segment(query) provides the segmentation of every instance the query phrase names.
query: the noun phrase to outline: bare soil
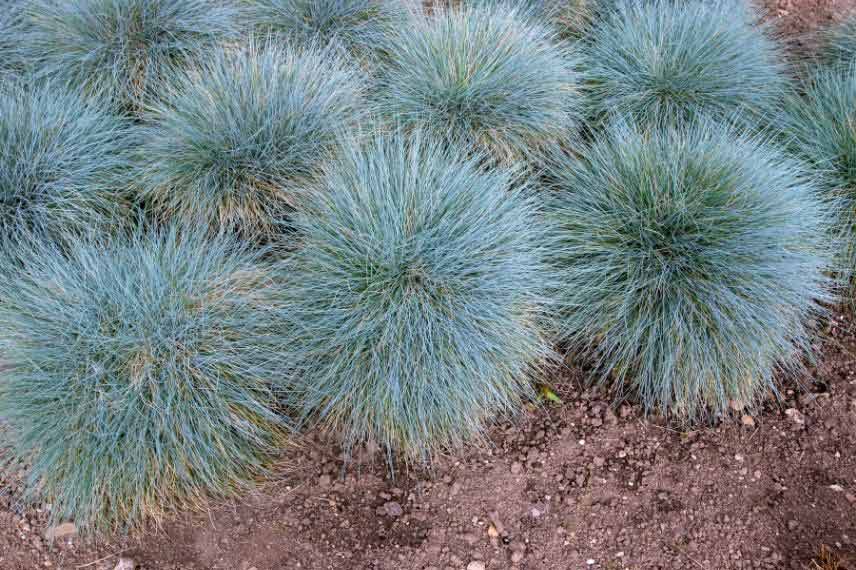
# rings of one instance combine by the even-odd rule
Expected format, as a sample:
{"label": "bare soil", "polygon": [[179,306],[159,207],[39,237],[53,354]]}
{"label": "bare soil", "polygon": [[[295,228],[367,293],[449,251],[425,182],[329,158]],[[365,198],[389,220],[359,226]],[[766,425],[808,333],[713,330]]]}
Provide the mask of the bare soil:
{"label": "bare soil", "polygon": [[[339,450],[320,433],[309,434],[286,456],[280,479],[232,503],[212,507],[209,513],[186,514],[139,538],[83,540],[74,534],[48,541],[44,512],[19,505],[14,473],[0,474],[0,570],[63,569],[110,570],[121,567],[120,557],[132,559],[138,570],[263,570],[286,569],[398,570],[735,569],[856,569],[856,327],[853,316],[838,315],[831,321],[813,383],[787,391],[785,400],[752,418],[735,409],[735,422],[684,432],[654,418],[643,418],[632,402],[613,409],[607,396],[581,389],[580,374],[570,369],[557,381],[564,404],[530,410],[516,421],[493,429],[490,446],[440,460],[431,470],[402,470],[392,479],[382,458],[367,452],[356,462],[346,464]],[[816,32],[854,7],[856,0],[767,0],[769,17],[800,53],[812,48]]]}

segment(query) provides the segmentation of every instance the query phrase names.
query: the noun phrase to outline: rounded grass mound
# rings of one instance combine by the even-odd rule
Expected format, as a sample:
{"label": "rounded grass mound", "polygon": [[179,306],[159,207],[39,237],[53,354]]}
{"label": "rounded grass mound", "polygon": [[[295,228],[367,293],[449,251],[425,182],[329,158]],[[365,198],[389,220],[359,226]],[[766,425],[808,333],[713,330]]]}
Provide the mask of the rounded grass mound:
{"label": "rounded grass mound", "polygon": [[50,233],[87,230],[95,228],[108,231],[128,215],[131,181],[133,132],[124,120],[104,110],[95,102],[65,90],[45,86],[30,88],[17,85],[6,85],[0,94],[0,237],[7,238],[19,231],[37,231]]}
{"label": "rounded grass mound", "polygon": [[592,29],[586,51],[584,79],[587,88],[589,114],[595,122],[606,123],[613,117],[629,117],[644,124],[684,122],[703,115],[716,120],[739,122],[752,126],[777,110],[779,98],[787,83],[782,54],[765,26],[758,23],[759,16],[742,0],[691,0],[684,2],[669,0],[619,3]]}
{"label": "rounded grass mound", "polygon": [[642,130],[621,124],[610,127],[606,138],[592,146],[584,159],[556,158],[549,174],[554,184],[548,215],[557,233],[553,258],[561,287],[556,293],[563,337],[570,350],[589,355],[602,373],[601,381],[638,396],[648,410],[666,413],[677,419],[690,421],[725,413],[731,400],[750,407],[775,388],[774,373],[779,370],[797,372],[810,343],[809,319],[821,312],[819,303],[830,298],[830,284],[825,272],[831,267],[834,248],[826,236],[834,207],[820,200],[802,165],[760,140],[738,136],[707,121],[682,128]]}
{"label": "rounded grass mound", "polygon": [[389,48],[389,39],[397,28],[406,27],[410,11],[414,9],[409,0],[251,0],[249,6],[249,16],[255,28],[262,33],[267,33],[298,45],[338,45],[357,58],[372,60]]}
{"label": "rounded grass mound", "polygon": [[29,499],[50,502],[53,521],[72,520],[84,531],[131,530],[174,509],[199,507],[206,495],[228,495],[252,482],[277,452],[285,439],[286,427],[277,411],[277,396],[270,383],[282,384],[283,369],[278,360],[271,317],[270,272],[256,254],[225,238],[207,240],[167,230],[120,240],[77,239],[68,251],[34,241],[7,254],[24,269],[6,274],[0,285],[0,349],[3,355],[4,375],[0,387],[0,414],[11,428],[13,448],[9,459],[30,465],[26,485]]}
{"label": "rounded grass mound", "polygon": [[532,19],[527,11],[506,4],[440,9],[430,15],[415,19],[412,29],[402,30],[394,42],[389,64],[381,80],[381,108],[404,128],[427,130],[481,150],[500,162],[526,158],[534,150],[565,137],[576,128],[581,106],[578,90],[577,58],[571,45],[561,42],[555,30]]}
{"label": "rounded grass mound", "polygon": [[297,187],[304,186],[335,147],[337,133],[356,127],[368,108],[363,96],[364,84],[358,68],[349,64],[332,49],[296,49],[271,44],[258,46],[253,42],[243,50],[219,50],[184,76],[171,81],[162,103],[152,108],[142,150],[143,159],[138,177],[142,199],[158,219],[178,218],[194,225],[202,224],[217,230],[235,230],[247,236],[270,236],[278,224],[295,205]]}
{"label": "rounded grass mound", "polygon": [[[791,96],[786,104],[783,122],[790,146],[795,155],[809,163],[820,176],[823,192],[832,199],[841,202],[835,235],[840,236],[840,270],[852,279],[856,272],[856,108],[853,104],[856,99],[856,62],[848,68],[819,70],[805,86],[804,94]],[[850,298],[854,299],[854,285],[851,281]]]}
{"label": "rounded grass mound", "polygon": [[30,0],[23,9],[23,31],[20,42],[20,54],[29,62],[36,76],[49,78],[106,98],[123,110],[135,113],[157,95],[163,77],[174,67],[205,56],[208,51],[220,43],[237,39],[242,31],[239,11],[233,3],[216,0]]}
{"label": "rounded grass mound", "polygon": [[341,160],[328,166],[322,185],[295,219],[304,244],[284,268],[287,316],[293,336],[283,347],[296,372],[296,392],[305,417],[316,415],[341,433],[347,448],[369,442],[411,461],[425,461],[438,451],[478,439],[484,427],[498,415],[515,412],[531,391],[529,376],[549,352],[542,333],[545,298],[544,233],[535,199],[514,181],[513,171],[480,169],[477,159],[458,159],[459,151],[417,134],[410,140],[399,134],[374,138],[361,148],[350,143]]}

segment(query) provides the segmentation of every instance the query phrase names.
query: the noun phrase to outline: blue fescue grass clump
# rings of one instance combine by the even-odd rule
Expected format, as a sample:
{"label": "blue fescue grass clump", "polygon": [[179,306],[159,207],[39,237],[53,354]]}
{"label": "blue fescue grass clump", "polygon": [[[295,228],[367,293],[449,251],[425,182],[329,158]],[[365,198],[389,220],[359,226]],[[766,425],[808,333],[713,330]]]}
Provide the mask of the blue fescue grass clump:
{"label": "blue fescue grass clump", "polygon": [[856,13],[851,15],[828,30],[822,36],[822,44],[819,51],[820,60],[823,64],[842,69],[847,69],[856,64]]}
{"label": "blue fescue grass clump", "polygon": [[821,200],[804,166],[765,141],[738,135],[706,121],[679,128],[641,129],[623,124],[615,125],[579,159],[557,155],[549,172],[553,185],[549,209],[559,244],[552,252],[561,286],[556,293],[561,321],[561,335],[573,353],[589,355],[602,374],[600,380],[639,397],[647,409],[690,421],[725,413],[731,400],[750,406],[775,389],[774,373],[781,370],[796,372],[810,345],[810,320],[822,311],[819,304],[830,299],[831,284],[825,272],[831,267],[834,247],[826,235],[836,204]]}
{"label": "blue fescue grass clump", "polygon": [[[793,94],[788,100],[782,115],[785,135],[794,154],[809,163],[819,174],[823,193],[841,203],[835,235],[840,236],[841,256],[840,268],[844,276],[853,277],[856,272],[856,106],[856,61],[850,67],[819,69],[803,86],[803,93]],[[854,288],[851,283],[850,298],[854,298]]]}
{"label": "blue fescue grass clump", "polygon": [[522,8],[501,4],[494,6],[439,8],[430,15],[415,19],[412,28],[402,29],[394,41],[389,64],[381,76],[381,108],[403,127],[414,129],[427,129],[485,152],[498,161],[520,160],[534,150],[559,139],[575,128],[580,114],[578,90],[577,56],[570,44],[562,42],[553,28],[533,20]]}
{"label": "blue fescue grass clump", "polygon": [[282,267],[285,314],[292,337],[282,347],[295,371],[298,398],[305,417],[318,416],[341,434],[347,448],[369,441],[409,461],[421,462],[440,450],[478,439],[485,426],[499,415],[514,412],[531,392],[529,378],[549,352],[542,333],[546,297],[545,238],[537,200],[516,181],[516,173],[505,169],[482,170],[477,157],[461,159],[462,152],[417,133],[410,140],[400,134],[373,137],[362,147],[348,143],[341,159],[327,166],[324,179],[294,220],[302,241],[301,249]]}
{"label": "blue fescue grass clump", "polygon": [[162,102],[153,106],[147,116],[150,126],[145,132],[138,182],[145,205],[160,219],[178,218],[192,224],[257,236],[270,236],[281,219],[295,206],[296,191],[315,175],[317,169],[334,149],[337,133],[357,126],[368,107],[360,71],[333,48],[297,48],[253,41],[242,49],[217,50],[189,72],[170,81],[162,94]]}
{"label": "blue fescue grass clump", "polygon": [[406,27],[410,12],[417,9],[410,0],[250,0],[248,14],[253,26],[261,33],[269,33],[282,40],[298,45],[337,45],[359,59],[373,60],[389,48],[389,39],[398,28]]}
{"label": "blue fescue grass clump", "polygon": [[79,95],[53,86],[26,87],[18,84],[7,84],[0,91],[0,238],[8,238],[20,230],[46,232],[79,231],[97,228],[108,230],[119,223],[128,214],[131,181],[129,172],[133,164],[133,130],[123,119],[104,110],[95,102]]}
{"label": "blue fescue grass clump", "polygon": [[216,0],[30,0],[23,8],[23,31],[19,37],[20,55],[29,62],[36,76],[50,78],[107,98],[125,111],[136,112],[158,93],[163,75],[174,67],[204,56],[216,45],[239,38],[241,31],[240,13],[235,3]]}
{"label": "blue fescue grass clump", "polygon": [[628,117],[645,124],[690,121],[701,115],[717,120],[738,121],[753,126],[776,110],[780,95],[787,83],[782,54],[765,26],[758,22],[759,15],[742,0],[691,0],[684,2],[669,0],[654,0],[649,2],[633,1],[616,4],[591,31],[587,47],[584,77],[588,92],[589,113],[594,122],[607,123],[611,117]]}
{"label": "blue fescue grass clump", "polygon": [[0,286],[0,349],[3,355],[3,379],[0,383],[0,415],[11,428],[13,448],[4,461],[29,465],[26,487],[28,499],[49,502],[54,521],[72,519],[84,531],[132,530],[177,508],[198,508],[207,495],[228,495],[252,482],[282,446],[287,430],[277,411],[278,396],[271,383],[282,385],[284,370],[278,360],[270,268],[260,261],[261,252],[248,250],[231,238],[207,239],[166,229],[116,239],[70,237],[63,248],[35,238],[5,253],[8,262],[23,269],[5,273]]}

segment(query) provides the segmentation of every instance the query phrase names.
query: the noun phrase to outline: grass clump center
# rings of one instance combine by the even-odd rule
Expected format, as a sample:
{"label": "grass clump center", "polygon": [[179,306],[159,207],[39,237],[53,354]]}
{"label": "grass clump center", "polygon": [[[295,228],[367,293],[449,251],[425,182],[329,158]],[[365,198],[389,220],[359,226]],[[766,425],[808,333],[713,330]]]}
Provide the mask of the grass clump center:
{"label": "grass clump center", "polygon": [[305,416],[317,415],[340,432],[348,448],[370,441],[391,453],[398,451],[407,460],[422,461],[439,451],[479,438],[485,426],[498,416],[516,411],[530,393],[529,376],[549,352],[543,336],[542,320],[546,303],[542,232],[535,201],[524,188],[515,185],[511,171],[483,171],[474,159],[459,158],[456,151],[418,133],[411,139],[400,134],[375,136],[363,146],[349,143],[342,159],[329,167],[321,185],[295,223],[303,242],[298,254],[286,266],[286,314],[294,335],[284,348],[297,373],[296,390]]}
{"label": "grass clump center", "polygon": [[820,303],[830,298],[831,284],[825,272],[831,268],[834,247],[824,235],[832,219],[833,207],[821,200],[804,167],[772,146],[703,121],[689,129],[641,130],[621,124],[611,127],[605,140],[594,143],[583,159],[557,158],[551,172],[554,186],[550,209],[560,244],[553,253],[562,288],[557,292],[563,335],[572,349],[592,356],[602,374],[601,381],[615,383],[620,390],[638,395],[648,409],[669,413],[678,419],[693,420],[725,413],[731,400],[749,406],[775,390],[774,373],[778,370],[799,371],[801,358],[810,348],[809,320],[822,312]]}

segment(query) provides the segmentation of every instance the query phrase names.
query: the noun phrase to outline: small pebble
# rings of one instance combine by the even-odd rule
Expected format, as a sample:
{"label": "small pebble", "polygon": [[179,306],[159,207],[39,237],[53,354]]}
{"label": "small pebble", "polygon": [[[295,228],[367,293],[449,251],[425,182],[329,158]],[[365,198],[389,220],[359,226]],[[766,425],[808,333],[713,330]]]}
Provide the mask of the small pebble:
{"label": "small pebble", "polygon": [[471,561],[467,566],[467,570],[486,570],[486,567],[484,562],[480,561]]}
{"label": "small pebble", "polygon": [[386,514],[391,517],[400,517],[403,513],[403,509],[398,502],[391,501],[384,504],[383,508]]}
{"label": "small pebble", "polygon": [[48,528],[45,534],[46,539],[50,541],[72,537],[77,534],[77,529],[75,524],[70,522],[65,522],[53,527]]}
{"label": "small pebble", "polygon": [[123,557],[118,560],[118,562],[114,568],[114,570],[135,570],[136,564],[133,559]]}

